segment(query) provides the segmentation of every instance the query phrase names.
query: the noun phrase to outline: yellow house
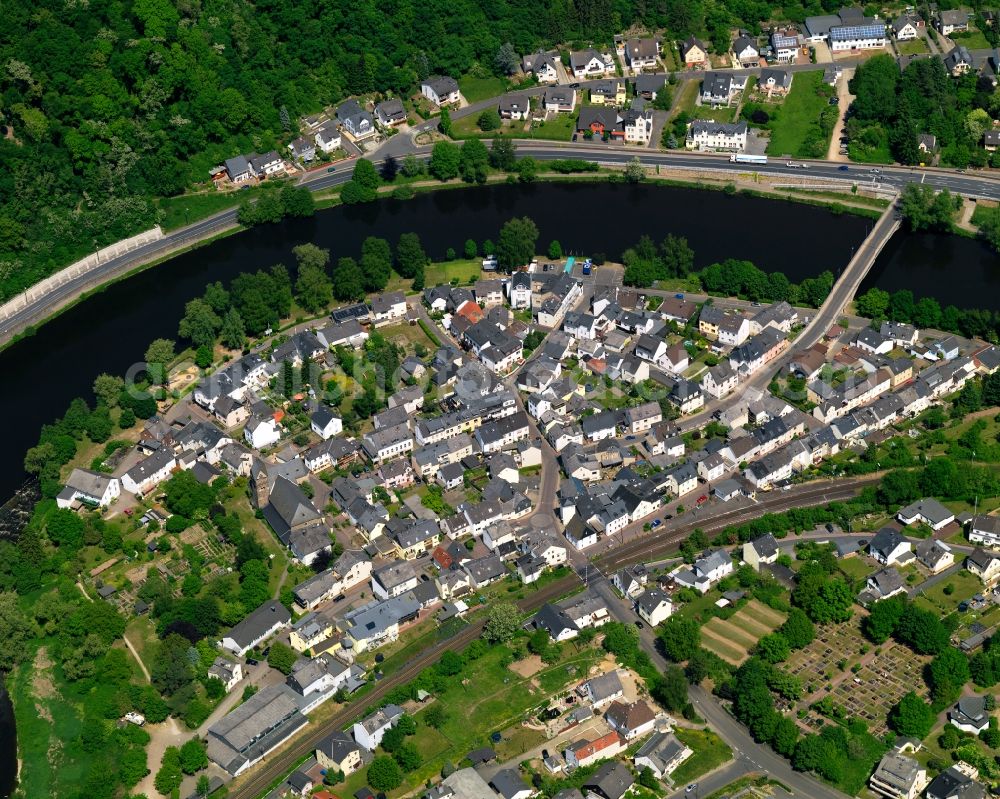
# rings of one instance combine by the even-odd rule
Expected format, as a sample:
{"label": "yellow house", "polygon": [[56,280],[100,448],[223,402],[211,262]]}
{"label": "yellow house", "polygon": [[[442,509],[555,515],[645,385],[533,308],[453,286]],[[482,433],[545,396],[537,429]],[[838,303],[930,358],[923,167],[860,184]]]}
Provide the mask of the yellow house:
{"label": "yellow house", "polygon": [[687,67],[700,67],[707,65],[708,55],[707,48],[700,40],[692,36],[681,45],[680,52],[681,58]]}
{"label": "yellow house", "polygon": [[619,107],[624,106],[627,100],[626,82],[619,79],[612,79],[593,83],[590,88],[590,99],[592,104],[599,105],[613,105]]}
{"label": "yellow house", "polygon": [[290,644],[292,648],[301,653],[307,650],[313,650],[333,634],[333,624],[329,619],[314,612],[310,612],[301,618],[292,628],[290,632]]}
{"label": "yellow house", "polygon": [[359,769],[363,763],[362,754],[362,747],[343,731],[336,731],[321,742],[315,751],[316,758],[320,766],[328,772],[341,771],[346,777]]}

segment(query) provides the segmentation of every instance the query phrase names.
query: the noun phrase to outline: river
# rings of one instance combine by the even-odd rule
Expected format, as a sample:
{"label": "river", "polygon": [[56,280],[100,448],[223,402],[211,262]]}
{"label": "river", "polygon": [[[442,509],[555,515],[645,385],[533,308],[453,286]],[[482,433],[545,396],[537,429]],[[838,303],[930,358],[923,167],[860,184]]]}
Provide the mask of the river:
{"label": "river", "polygon": [[12,703],[0,678],[0,797],[9,797],[13,791],[16,785],[18,769],[15,721]]}
{"label": "river", "polygon": [[790,202],[731,196],[715,191],[602,183],[542,183],[531,186],[509,185],[425,193],[406,201],[385,200],[362,206],[335,208],[319,212],[314,218],[261,227],[211,243],[113,285],[42,326],[36,334],[0,352],[0,370],[9,389],[0,393],[0,417],[9,420],[0,465],[0,497],[9,497],[23,482],[22,454],[36,442],[40,427],[63,413],[72,397],[85,396],[92,403],[91,384],[98,373],[124,374],[155,337],[175,338],[184,303],[201,293],[207,283],[281,262],[293,265],[292,247],[308,240],[331,250],[333,258],[358,255],[365,236],[380,235],[394,244],[402,232],[416,231],[431,257],[441,259],[450,246],[460,252],[466,239],[495,240],[503,221],[522,214],[533,218],[540,229],[540,249],[544,251],[552,239],[558,239],[566,253],[604,252],[614,259],[645,232],[658,241],[671,232],[687,236],[699,266],[729,257],[749,259],[766,269],[783,271],[793,282],[827,269],[837,272],[849,260],[852,250],[864,237],[871,221],[848,215],[836,216],[823,209]]}

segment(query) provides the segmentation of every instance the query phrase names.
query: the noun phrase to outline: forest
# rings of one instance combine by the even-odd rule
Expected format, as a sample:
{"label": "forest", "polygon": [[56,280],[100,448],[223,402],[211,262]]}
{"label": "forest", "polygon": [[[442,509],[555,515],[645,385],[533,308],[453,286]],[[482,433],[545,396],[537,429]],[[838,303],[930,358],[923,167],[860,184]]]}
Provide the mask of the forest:
{"label": "forest", "polygon": [[[419,5],[411,0],[363,0],[349,4],[269,0],[251,6],[229,0],[142,0],[70,2],[51,0],[8,0],[0,20],[0,126],[0,303],[61,267],[115,241],[151,227],[160,219],[155,198],[175,196],[207,178],[207,170],[234,154],[276,148],[296,134],[296,119],[353,95],[396,95],[412,91],[419,80],[431,74],[488,76],[508,69],[497,55],[508,42],[518,54],[559,43],[574,48],[594,42],[610,43],[614,34],[633,27],[667,31],[667,38],[702,35],[718,50],[728,48],[731,27],[742,25],[757,31],[776,9],[764,0],[545,0],[542,4],[519,0],[430,0]],[[777,14],[796,20],[840,6],[831,0],[787,3]]]}

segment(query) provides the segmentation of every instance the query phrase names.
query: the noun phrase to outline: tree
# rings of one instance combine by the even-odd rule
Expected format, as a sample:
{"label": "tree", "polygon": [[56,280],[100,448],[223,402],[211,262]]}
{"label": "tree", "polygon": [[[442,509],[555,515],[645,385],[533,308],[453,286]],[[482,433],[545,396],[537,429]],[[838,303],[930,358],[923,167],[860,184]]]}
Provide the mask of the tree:
{"label": "tree", "polygon": [[199,738],[192,738],[183,744],[179,752],[181,770],[186,774],[191,775],[202,769],[207,768],[208,762],[205,745]]}
{"label": "tree", "polygon": [[403,775],[399,766],[393,758],[385,755],[381,755],[374,758],[368,768],[367,775],[367,782],[374,790],[387,792],[395,789],[402,783]]}
{"label": "tree", "polygon": [[403,175],[407,177],[415,177],[423,174],[426,168],[424,162],[414,156],[410,154],[404,157],[403,163],[401,169]]}
{"label": "tree", "polygon": [[790,653],[790,648],[788,642],[781,633],[777,632],[765,635],[758,641],[755,652],[765,662],[773,664],[786,660]]}
{"label": "tree", "polygon": [[220,332],[220,337],[223,345],[230,349],[242,349],[246,346],[247,340],[243,319],[235,308],[230,308],[223,317]]}
{"label": "tree", "polygon": [[688,682],[683,669],[672,665],[667,667],[660,678],[654,681],[651,692],[653,698],[669,711],[680,712],[688,703]]}
{"label": "tree", "polygon": [[870,641],[876,644],[882,644],[894,634],[907,605],[905,598],[896,596],[873,603],[869,609],[869,615],[862,621],[862,631]]}
{"label": "tree", "polygon": [[379,171],[380,178],[386,183],[390,183],[394,182],[399,171],[400,167],[398,160],[393,156],[389,154],[383,161]]}
{"label": "tree", "polygon": [[154,783],[156,790],[163,795],[168,796],[180,787],[183,780],[183,775],[181,767],[180,751],[177,747],[171,746],[166,748],[163,755],[160,768],[155,776]]}
{"label": "tree", "polygon": [[463,250],[464,257],[467,259],[473,259],[477,257],[478,253],[478,248],[475,240],[470,238],[466,240]]}
{"label": "tree", "polygon": [[441,107],[438,125],[438,129],[447,137],[451,138],[453,133],[450,112],[447,107]]}
{"label": "tree", "polygon": [[406,735],[397,725],[385,731],[380,744],[381,748],[386,752],[393,753],[405,742]]}
{"label": "tree", "polygon": [[532,183],[536,178],[538,170],[538,163],[532,156],[526,156],[517,160],[515,168],[518,174],[519,181],[525,183]]}
{"label": "tree", "polygon": [[396,249],[397,272],[404,278],[412,278],[430,262],[422,246],[418,234],[410,232],[401,234]]}
{"label": "tree", "polygon": [[873,287],[866,292],[855,299],[855,309],[859,315],[875,320],[880,320],[886,318],[886,314],[889,306],[890,296],[889,292]]}
{"label": "tree", "polygon": [[893,707],[888,716],[888,724],[898,734],[907,737],[913,737],[921,740],[928,735],[935,722],[936,715],[930,705],[918,697],[916,693],[910,691]]}
{"label": "tree", "polygon": [[297,653],[289,646],[280,642],[276,642],[270,645],[267,661],[270,666],[287,675],[291,673],[293,667],[297,659]]}
{"label": "tree", "polygon": [[625,181],[631,183],[640,183],[646,178],[645,169],[637,156],[631,159],[626,166],[624,173]]}
{"label": "tree", "polygon": [[483,639],[490,643],[504,643],[514,637],[520,629],[520,615],[515,605],[508,602],[500,602],[492,606],[489,611],[482,632]]}
{"label": "tree", "polygon": [[332,287],[334,297],[340,301],[356,300],[364,295],[364,276],[361,268],[353,258],[345,257],[339,259],[333,270]]}
{"label": "tree", "polygon": [[464,181],[470,183],[485,184],[488,174],[489,154],[480,138],[469,138],[461,145],[460,172]]}
{"label": "tree", "polygon": [[686,237],[668,234],[663,241],[660,249],[664,269],[666,277],[685,277],[693,271],[694,263],[694,251],[689,247]]}
{"label": "tree", "polygon": [[343,185],[340,195],[340,199],[344,204],[351,205],[374,201],[377,197],[377,193],[375,189],[367,188],[356,181],[352,180]]}
{"label": "tree", "polygon": [[792,593],[792,603],[803,610],[813,622],[820,624],[845,622],[852,616],[853,594],[851,588],[844,580],[830,577],[823,569],[814,568],[811,564],[801,569],[798,583]]}
{"label": "tree", "polygon": [[675,662],[685,661],[691,657],[700,645],[700,627],[696,620],[675,615],[670,617],[661,627],[659,634],[659,639],[667,657]]}
{"label": "tree", "polygon": [[535,256],[539,231],[533,220],[527,217],[509,219],[501,228],[496,252],[500,268],[510,271],[529,263]]}
{"label": "tree", "polygon": [[446,676],[454,676],[460,674],[464,667],[464,661],[461,655],[448,649],[441,657],[436,667],[439,672]]}
{"label": "tree", "polygon": [[813,641],[815,636],[815,627],[807,615],[799,608],[791,608],[785,621],[778,630],[786,639],[791,649],[795,650],[803,648]]}
{"label": "tree", "polygon": [[432,176],[441,181],[451,180],[459,175],[461,160],[461,151],[459,147],[449,142],[439,141],[433,145],[429,166],[429,171]]}
{"label": "tree", "polygon": [[360,157],[355,163],[351,180],[364,188],[373,190],[377,189],[380,184],[380,178],[373,163],[369,160]]}
{"label": "tree", "polygon": [[423,712],[423,717],[426,724],[433,728],[438,729],[444,725],[447,720],[447,713],[443,706],[439,703],[435,702]]}
{"label": "tree", "polygon": [[394,754],[394,758],[404,772],[408,773],[417,769],[424,760],[412,742],[405,742],[398,747]]}
{"label": "tree", "polygon": [[964,121],[964,125],[971,145],[974,146],[978,145],[986,130],[992,126],[992,120],[988,112],[981,108],[975,108],[967,113]]}
{"label": "tree", "polygon": [[163,368],[173,360],[175,356],[175,342],[169,339],[159,338],[152,341],[145,351],[145,361],[152,366],[154,365]]}
{"label": "tree", "polygon": [[648,766],[644,766],[639,774],[638,781],[640,785],[658,794],[661,789],[660,783],[652,769]]}
{"label": "tree", "polygon": [[553,240],[550,244],[548,250],[548,257],[553,260],[558,260],[562,258],[563,254],[562,248],[560,242],[557,240]]}
{"label": "tree", "polygon": [[515,142],[512,138],[501,136],[496,136],[492,141],[490,151],[490,165],[496,169],[507,172],[512,171],[516,163],[516,146]]}
{"label": "tree", "polygon": [[324,268],[309,264],[304,264],[299,267],[296,285],[296,298],[300,306],[305,310],[311,313],[316,313],[330,305],[333,297],[333,283]]}
{"label": "tree", "polygon": [[517,72],[520,66],[520,61],[517,51],[510,42],[505,42],[500,46],[495,57],[495,64],[499,73],[503,75],[512,75]]}
{"label": "tree", "polygon": [[363,275],[364,291],[369,292],[380,291],[384,289],[391,277],[392,263],[392,252],[389,242],[382,238],[368,236],[362,244],[360,267]]}
{"label": "tree", "polygon": [[201,775],[198,779],[196,785],[196,792],[200,799],[207,799],[207,798],[211,792],[211,781],[208,775]]}
{"label": "tree", "polygon": [[477,124],[480,130],[486,132],[490,132],[498,129],[501,125],[501,120],[498,111],[494,108],[490,108],[481,112],[477,120]]}
{"label": "tree", "polygon": [[960,695],[963,687],[970,679],[969,661],[963,653],[954,647],[948,646],[943,649],[931,662],[928,667],[928,679],[931,689],[931,699],[935,707],[944,707],[956,701]]}
{"label": "tree", "polygon": [[949,633],[936,614],[932,612],[910,604],[902,614],[896,629],[895,634],[898,639],[912,648],[919,654],[936,654],[940,652],[948,645]]}
{"label": "tree", "polygon": [[10,591],[0,592],[0,672],[8,672],[16,665],[22,662],[30,655],[28,643],[37,633],[36,625],[21,608],[17,594]]}
{"label": "tree", "polygon": [[93,391],[98,400],[108,407],[117,407],[121,393],[124,388],[124,379],[106,373],[102,373],[94,380]]}

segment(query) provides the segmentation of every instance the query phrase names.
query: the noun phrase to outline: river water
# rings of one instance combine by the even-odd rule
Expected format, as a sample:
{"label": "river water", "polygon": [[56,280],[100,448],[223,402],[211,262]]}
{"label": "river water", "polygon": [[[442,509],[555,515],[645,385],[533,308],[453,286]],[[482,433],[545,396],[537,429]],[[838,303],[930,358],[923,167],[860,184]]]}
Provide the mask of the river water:
{"label": "river water", "polygon": [[[460,253],[466,239],[496,239],[501,224],[513,216],[530,216],[540,228],[540,251],[557,238],[565,253],[604,253],[614,260],[644,233],[659,241],[669,233],[687,236],[699,267],[727,258],[746,259],[769,271],[781,271],[796,282],[828,269],[838,274],[871,227],[872,221],[791,202],[734,196],[715,191],[602,183],[540,184],[531,186],[507,185],[429,193],[404,202],[390,200],[320,212],[313,219],[293,220],[244,232],[182,255],[110,287],[48,323],[35,334],[0,353],[0,370],[7,390],[0,392],[0,417],[7,421],[0,465],[0,498],[7,499],[24,483],[23,453],[36,442],[40,427],[63,413],[72,398],[84,395],[90,402],[93,377],[102,372],[122,375],[155,337],[174,338],[184,304],[211,282],[278,263],[293,264],[292,247],[308,241],[330,249],[333,257],[357,256],[365,236],[378,235],[395,244],[401,232],[417,232],[431,258],[441,259],[450,246]],[[1000,271],[996,255],[977,242],[965,238],[899,234],[889,243],[865,284],[889,289],[911,288],[918,297],[927,295],[961,306],[1000,308]],[[6,694],[0,690],[0,798],[10,794],[16,775],[16,748],[12,708]]]}

